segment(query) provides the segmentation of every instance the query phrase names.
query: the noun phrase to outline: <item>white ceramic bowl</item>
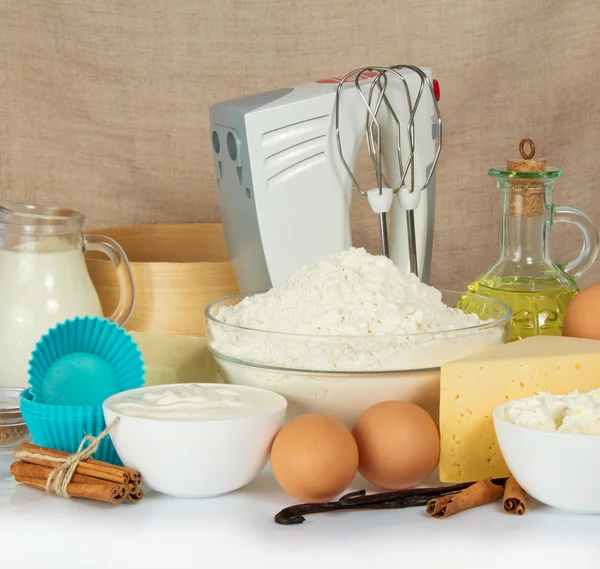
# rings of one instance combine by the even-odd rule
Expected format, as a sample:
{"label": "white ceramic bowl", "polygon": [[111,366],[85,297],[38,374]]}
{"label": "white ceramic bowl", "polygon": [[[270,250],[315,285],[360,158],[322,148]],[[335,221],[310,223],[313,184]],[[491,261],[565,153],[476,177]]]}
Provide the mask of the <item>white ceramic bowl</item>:
{"label": "white ceramic bowl", "polygon": [[[275,393],[263,389],[241,386],[226,386],[243,395],[249,392],[254,396],[260,396],[261,409],[246,416],[228,419],[209,419],[181,420],[140,418],[128,413],[115,411],[115,406],[125,397],[152,390],[162,390],[169,386],[161,385],[122,392],[107,399],[103,405],[104,415],[108,425],[117,416],[121,417],[119,423],[111,430],[110,435],[117,453],[126,466],[137,469],[142,473],[143,483],[153,490],[176,497],[195,498],[220,495],[243,487],[256,477],[266,464],[273,439],[284,422],[287,405],[285,398]],[[198,384],[204,387],[221,388],[225,386],[212,384]]]}
{"label": "white ceramic bowl", "polygon": [[523,489],[535,499],[547,505],[567,512],[583,514],[600,514],[600,435],[583,435],[543,431],[518,426],[503,419],[505,407],[511,402],[499,406],[494,410],[493,417],[496,434],[502,454],[511,473]]}

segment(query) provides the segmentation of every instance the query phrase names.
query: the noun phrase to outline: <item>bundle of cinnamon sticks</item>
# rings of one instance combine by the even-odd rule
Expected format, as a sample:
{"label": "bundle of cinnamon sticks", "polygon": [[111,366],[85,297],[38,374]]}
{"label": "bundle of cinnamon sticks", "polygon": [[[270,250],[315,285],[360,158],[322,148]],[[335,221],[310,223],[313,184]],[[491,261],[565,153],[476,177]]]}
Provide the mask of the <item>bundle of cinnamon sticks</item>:
{"label": "bundle of cinnamon sticks", "polygon": [[[144,494],[143,489],[139,487],[142,481],[141,473],[136,470],[117,466],[89,458],[83,460],[76,465],[75,472],[66,487],[66,491],[70,497],[91,499],[116,504],[127,502],[138,502],[142,499]],[[13,457],[19,460],[11,464],[10,472],[18,483],[46,491],[48,479],[54,469],[61,464],[61,460],[73,456],[68,453],[28,443],[21,443],[13,453]]]}
{"label": "bundle of cinnamon sticks", "polygon": [[524,492],[513,477],[506,479],[504,486],[494,483],[491,478],[478,481],[459,492],[436,497],[428,502],[426,509],[427,514],[434,518],[442,519],[457,513],[483,505],[495,502],[502,499],[502,509],[506,514],[523,515],[526,510],[526,501]]}

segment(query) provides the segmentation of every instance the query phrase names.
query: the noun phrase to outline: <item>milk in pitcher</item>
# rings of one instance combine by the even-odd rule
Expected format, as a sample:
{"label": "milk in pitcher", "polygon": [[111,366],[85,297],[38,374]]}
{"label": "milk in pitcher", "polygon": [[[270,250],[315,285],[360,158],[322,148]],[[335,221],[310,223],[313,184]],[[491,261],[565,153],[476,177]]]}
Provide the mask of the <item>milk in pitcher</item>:
{"label": "milk in pitcher", "polygon": [[117,307],[109,320],[122,327],[131,315],[135,300],[135,286],[126,254],[117,242],[103,235],[83,234],[84,214],[58,206],[51,206],[0,202],[0,387],[27,388],[29,361],[36,344],[49,329],[68,319],[87,316],[103,317],[100,301],[88,272],[83,251],[99,251],[109,258],[116,272],[120,295]]}
{"label": "milk in pitcher", "polygon": [[[69,247],[67,243],[57,246],[58,241],[54,239],[51,248],[46,240],[33,246],[12,250],[0,250],[0,349],[2,353],[0,372],[0,387],[27,387],[30,355],[43,334],[60,322],[78,316],[103,316],[99,299],[88,273],[82,250]],[[10,345],[10,350],[1,348]]]}

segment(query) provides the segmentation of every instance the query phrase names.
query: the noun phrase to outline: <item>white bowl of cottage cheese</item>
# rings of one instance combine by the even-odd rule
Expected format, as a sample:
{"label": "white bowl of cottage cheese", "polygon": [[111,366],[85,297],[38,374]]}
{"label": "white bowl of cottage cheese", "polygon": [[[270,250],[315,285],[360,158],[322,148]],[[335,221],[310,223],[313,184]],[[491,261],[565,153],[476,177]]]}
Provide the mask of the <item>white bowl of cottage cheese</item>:
{"label": "white bowl of cottage cheese", "polygon": [[587,393],[574,392],[564,395],[542,393],[528,398],[510,401],[497,407],[493,414],[494,425],[499,445],[508,468],[522,488],[532,497],[545,504],[564,511],[585,514],[600,514],[600,483],[597,476],[600,471],[600,388]]}
{"label": "white bowl of cottage cheese", "polygon": [[392,399],[409,400],[421,405],[437,419],[439,400],[439,368],[443,363],[507,341],[511,312],[507,306],[495,300],[457,292],[441,291],[422,283],[413,275],[403,275],[387,257],[369,255],[364,249],[352,249],[324,257],[301,268],[283,285],[265,292],[228,297],[212,303],[206,310],[208,346],[217,362],[220,378],[227,383],[261,387],[277,392],[288,399],[288,420],[303,413],[316,412],[330,414],[350,426],[362,411],[376,402]]}

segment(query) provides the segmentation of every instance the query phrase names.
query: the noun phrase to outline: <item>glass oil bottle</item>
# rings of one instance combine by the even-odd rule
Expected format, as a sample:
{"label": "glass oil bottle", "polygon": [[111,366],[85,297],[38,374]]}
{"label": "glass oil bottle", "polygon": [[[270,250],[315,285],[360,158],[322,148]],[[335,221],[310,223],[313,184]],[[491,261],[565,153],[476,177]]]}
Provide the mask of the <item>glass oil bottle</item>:
{"label": "glass oil bottle", "polygon": [[[468,292],[502,301],[512,309],[513,314],[510,341],[537,335],[561,335],[564,313],[570,301],[578,291],[577,278],[592,265],[598,255],[599,245],[598,230],[590,218],[583,212],[574,208],[553,205],[552,193],[555,182],[562,174],[561,170],[545,168],[545,159],[534,159],[535,147],[531,139],[523,139],[520,146],[522,159],[507,160],[507,170],[489,169],[489,175],[495,180],[501,196],[497,258],[488,270],[469,285]],[[550,228],[557,222],[572,223],[580,229],[584,238],[584,244],[578,258],[563,267],[554,263],[550,257]],[[462,300],[461,308],[468,312],[484,313],[485,299]],[[524,148],[527,143],[531,147],[527,155]],[[481,306],[471,306],[474,302]]]}

